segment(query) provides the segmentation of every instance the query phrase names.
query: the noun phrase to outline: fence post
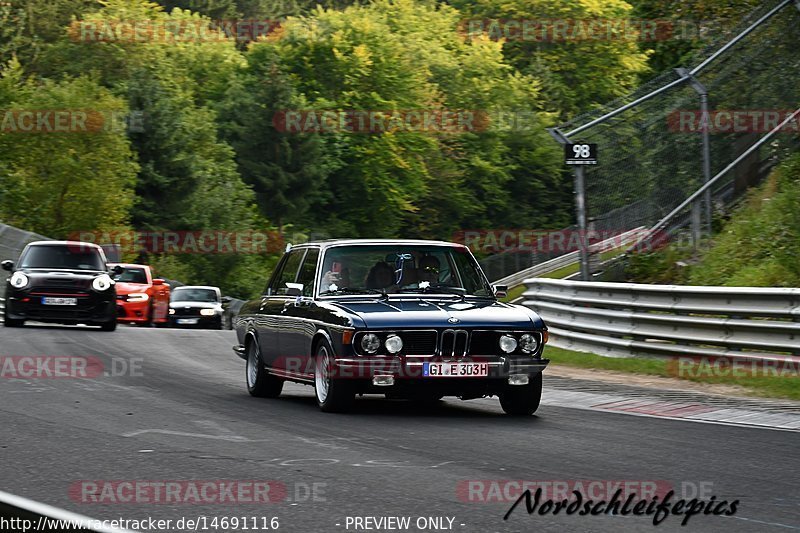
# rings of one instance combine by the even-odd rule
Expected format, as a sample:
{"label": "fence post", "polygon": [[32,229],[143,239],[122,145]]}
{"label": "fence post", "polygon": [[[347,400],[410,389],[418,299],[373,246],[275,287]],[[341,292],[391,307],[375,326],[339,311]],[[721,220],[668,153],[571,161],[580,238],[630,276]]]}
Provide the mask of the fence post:
{"label": "fence post", "polygon": [[577,165],[575,171],[575,182],[576,204],[579,239],[580,272],[582,281],[591,281],[591,275],[589,263],[589,254],[587,238],[586,197],[585,199],[585,173],[583,165]]}
{"label": "fence post", "polygon": [[[700,100],[701,124],[706,124],[705,120],[709,118],[708,96],[708,92],[705,86],[686,68],[675,68],[676,72],[683,77],[687,77],[690,84],[695,91],[699,94]],[[702,126],[702,154],[703,160],[702,164],[703,172],[704,184],[711,179],[710,131],[707,125]],[[712,214],[711,205],[711,193],[710,188],[705,191],[703,198],[704,219],[707,235],[711,235],[711,218]],[[699,218],[695,222],[695,217],[699,217],[699,212],[695,214],[695,209],[699,209],[699,200],[692,206],[692,227],[693,239],[696,245],[700,232],[700,222]],[[699,227],[694,227],[696,223]]]}

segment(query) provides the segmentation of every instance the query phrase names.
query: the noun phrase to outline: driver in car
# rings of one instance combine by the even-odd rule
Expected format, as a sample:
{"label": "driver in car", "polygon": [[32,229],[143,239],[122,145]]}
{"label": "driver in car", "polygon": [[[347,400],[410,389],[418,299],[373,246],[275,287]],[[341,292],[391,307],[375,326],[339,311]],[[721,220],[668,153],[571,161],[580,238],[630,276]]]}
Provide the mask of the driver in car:
{"label": "driver in car", "polygon": [[436,257],[429,255],[427,255],[420,258],[417,270],[417,275],[419,282],[427,282],[431,285],[435,285],[439,283],[440,263]]}

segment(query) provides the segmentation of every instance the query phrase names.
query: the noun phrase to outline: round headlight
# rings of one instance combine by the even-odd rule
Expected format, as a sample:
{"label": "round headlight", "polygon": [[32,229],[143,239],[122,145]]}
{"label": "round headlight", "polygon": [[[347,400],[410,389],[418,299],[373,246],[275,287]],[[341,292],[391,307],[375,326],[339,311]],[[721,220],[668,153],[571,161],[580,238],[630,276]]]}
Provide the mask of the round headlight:
{"label": "round headlight", "polygon": [[170,308],[168,312],[170,316],[175,314],[175,310],[174,308]]}
{"label": "round headlight", "polygon": [[380,340],[378,336],[372,333],[368,333],[363,336],[360,343],[362,350],[367,353],[372,354],[377,352],[380,346]]}
{"label": "round headlight", "polygon": [[509,335],[502,335],[499,340],[499,345],[501,350],[506,353],[512,353],[517,347],[517,342],[515,338]]}
{"label": "round headlight", "polygon": [[403,347],[403,343],[400,337],[396,335],[389,335],[385,341],[385,345],[388,352],[393,354],[401,351]]}
{"label": "round headlight", "polygon": [[96,291],[101,292],[107,290],[112,286],[113,282],[110,277],[106,274],[102,274],[96,277],[92,282],[92,288]]}
{"label": "round headlight", "polygon": [[28,276],[21,272],[17,272],[12,275],[10,282],[11,286],[17,289],[21,289],[28,285],[29,281]]}
{"label": "round headlight", "polygon": [[530,354],[534,353],[538,347],[538,339],[534,335],[530,334],[523,334],[519,340],[519,346],[521,350],[525,353]]}

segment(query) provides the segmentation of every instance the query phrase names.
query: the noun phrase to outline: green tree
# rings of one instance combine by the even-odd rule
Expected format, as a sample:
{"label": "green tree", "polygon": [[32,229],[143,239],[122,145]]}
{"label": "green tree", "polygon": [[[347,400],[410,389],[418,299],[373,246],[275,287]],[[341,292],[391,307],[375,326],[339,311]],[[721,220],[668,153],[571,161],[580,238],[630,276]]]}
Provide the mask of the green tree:
{"label": "green tree", "polygon": [[[3,170],[0,176],[0,190],[9,192],[0,198],[0,215],[6,222],[56,238],[66,237],[71,231],[116,228],[127,224],[134,197],[133,186],[138,168],[124,129],[123,116],[128,112],[124,101],[88,78],[36,84],[22,79],[20,72],[6,72],[0,84],[4,111],[2,132],[0,136],[0,160]],[[34,133],[21,132],[21,112],[53,113],[66,110],[89,115],[89,119],[78,123],[71,122],[68,131],[50,132],[49,127],[37,121]],[[52,125],[55,118],[48,118],[47,123]]]}

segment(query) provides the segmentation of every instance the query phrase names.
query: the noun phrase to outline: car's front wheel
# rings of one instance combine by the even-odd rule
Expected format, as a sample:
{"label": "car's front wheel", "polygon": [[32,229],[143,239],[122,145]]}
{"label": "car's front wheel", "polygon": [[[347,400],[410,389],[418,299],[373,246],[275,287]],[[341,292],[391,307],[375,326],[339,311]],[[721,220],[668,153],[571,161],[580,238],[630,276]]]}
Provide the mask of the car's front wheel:
{"label": "car's front wheel", "polygon": [[249,394],[255,397],[277,398],[281,394],[284,382],[283,380],[269,373],[264,366],[257,343],[255,341],[248,343],[246,365],[246,381]]}
{"label": "car's front wheel", "polygon": [[109,321],[105,322],[100,325],[102,331],[115,331],[117,327],[117,323],[116,318],[113,318]]}
{"label": "car's front wheel", "polygon": [[4,316],[3,318],[5,327],[23,327],[25,320],[11,319],[7,316],[7,312],[4,312]]}
{"label": "car's front wheel", "polygon": [[530,377],[530,382],[526,385],[506,385],[499,396],[501,406],[506,414],[514,416],[530,416],[537,410],[540,404],[542,389],[542,373]]}
{"label": "car's front wheel", "polygon": [[355,395],[350,383],[334,377],[334,366],[333,351],[326,339],[318,344],[315,356],[315,393],[317,404],[323,412],[345,412],[351,407]]}

